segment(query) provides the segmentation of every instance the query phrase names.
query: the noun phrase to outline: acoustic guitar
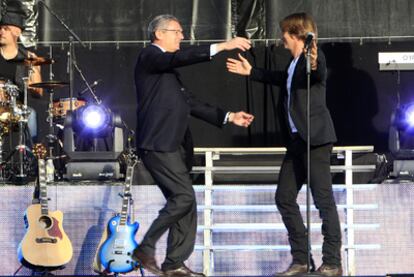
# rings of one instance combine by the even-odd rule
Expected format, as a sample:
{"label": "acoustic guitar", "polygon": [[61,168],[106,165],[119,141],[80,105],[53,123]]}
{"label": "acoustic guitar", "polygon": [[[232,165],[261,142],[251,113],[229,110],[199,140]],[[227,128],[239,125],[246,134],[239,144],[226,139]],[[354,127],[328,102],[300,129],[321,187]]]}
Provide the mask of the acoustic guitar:
{"label": "acoustic guitar", "polygon": [[36,144],[33,151],[38,160],[38,177],[39,195],[38,204],[33,204],[28,207],[25,213],[24,217],[26,233],[18,248],[18,260],[25,266],[31,268],[59,268],[66,264],[71,260],[73,253],[72,245],[62,226],[63,222],[63,213],[60,211],[49,211],[48,204],[46,177],[46,168],[44,159],[46,152],[46,148],[40,144]]}

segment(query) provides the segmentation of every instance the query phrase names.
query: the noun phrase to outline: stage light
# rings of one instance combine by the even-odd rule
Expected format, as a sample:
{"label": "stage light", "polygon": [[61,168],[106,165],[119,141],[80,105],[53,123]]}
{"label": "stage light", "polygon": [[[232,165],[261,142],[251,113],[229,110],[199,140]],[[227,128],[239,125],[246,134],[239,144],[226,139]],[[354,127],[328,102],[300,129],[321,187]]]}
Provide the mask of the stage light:
{"label": "stage light", "polygon": [[108,123],[109,115],[102,106],[98,106],[92,105],[91,106],[87,106],[83,111],[81,115],[81,119],[86,128],[94,130],[98,130],[105,127],[106,124]]}
{"label": "stage light", "polygon": [[411,129],[414,127],[414,103],[408,104],[410,105],[405,106],[403,112],[404,112],[405,122],[406,123],[408,128]]}
{"label": "stage light", "polygon": [[391,124],[395,125],[396,129],[397,127],[399,131],[409,132],[413,132],[414,130],[414,103],[411,103],[403,105],[396,110],[393,116]]}
{"label": "stage light", "polygon": [[76,130],[83,135],[89,135],[100,136],[106,134],[108,130],[112,127],[112,113],[105,107],[101,105],[89,105],[80,108],[75,112],[76,114],[75,120],[76,126]]}
{"label": "stage light", "polygon": [[119,156],[124,150],[124,134],[123,129],[125,125],[122,120],[119,114],[112,112],[103,105],[87,105],[79,108],[72,113],[69,111],[64,122],[64,129],[63,149],[66,155],[69,159],[65,167],[64,178],[70,180],[97,180],[118,179],[122,178]]}
{"label": "stage light", "polygon": [[413,102],[399,106],[392,114],[389,131],[388,147],[393,159],[393,170],[390,176],[392,177],[414,180],[414,102]]}

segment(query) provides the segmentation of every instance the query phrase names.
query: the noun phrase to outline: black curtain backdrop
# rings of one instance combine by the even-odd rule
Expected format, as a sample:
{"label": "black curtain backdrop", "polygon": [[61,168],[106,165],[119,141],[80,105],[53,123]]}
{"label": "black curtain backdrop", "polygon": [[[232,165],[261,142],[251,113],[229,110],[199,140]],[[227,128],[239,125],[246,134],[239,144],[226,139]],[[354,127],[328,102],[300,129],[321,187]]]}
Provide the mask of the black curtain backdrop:
{"label": "black curtain backdrop", "polygon": [[[210,39],[221,39],[230,36],[230,6],[229,2],[220,0],[150,0],[124,0],[120,1],[106,0],[45,0],[46,4],[56,13],[62,16],[66,24],[72,28],[82,40],[103,41],[115,41],[148,40],[146,31],[148,24],[156,15],[168,13],[174,15],[180,20],[184,30],[186,39],[195,39],[199,40]],[[40,8],[40,26],[44,26],[39,31],[39,38],[44,41],[67,40],[68,34],[59,24],[44,8]]]}
{"label": "black curtain backdrop", "polygon": [[267,25],[267,38],[272,38],[276,36],[280,36],[280,32],[278,28],[278,22],[287,15],[296,12],[304,11],[313,15],[317,23],[320,37],[325,38],[352,37],[405,36],[413,36],[412,26],[414,19],[414,2],[409,0],[399,0],[395,1],[383,0],[299,0],[286,1],[284,0],[274,0],[272,1],[266,1]]}
{"label": "black curtain backdrop", "polygon": [[[413,42],[371,43],[325,43],[319,45],[326,55],[328,66],[327,103],[333,117],[339,140],[337,145],[374,145],[379,152],[387,150],[387,140],[390,116],[396,106],[397,72],[380,72],[377,61],[378,51],[408,51],[413,48]],[[229,74],[225,68],[226,57],[236,57],[236,51],[227,53],[219,53],[211,62],[185,67],[180,70],[184,83],[201,99],[232,111],[245,110],[256,115],[255,122],[248,130],[228,125],[221,130],[195,119],[191,122],[196,146],[218,146],[281,146],[279,127],[277,121],[279,101],[278,88],[248,81],[245,77]],[[137,44],[119,45],[93,45],[87,48],[76,47],[76,58],[81,69],[89,81],[102,80],[97,89],[97,94],[107,106],[120,113],[131,128],[135,127],[135,116],[136,100],[134,88],[133,73],[136,57],[142,46]],[[254,49],[244,54],[254,65],[271,69],[284,69],[289,61],[289,54],[282,46],[270,45],[266,47],[264,43],[256,43]],[[53,46],[53,55],[57,62],[52,68],[56,80],[67,80],[66,47]],[[401,103],[407,103],[413,101],[414,80],[411,71],[403,71],[401,75]],[[41,137],[47,133],[46,117],[47,97],[39,99],[30,99],[30,105],[37,107]],[[85,87],[79,76],[75,74],[75,94]],[[64,98],[69,96],[68,89],[55,90],[55,98]],[[38,54],[48,56],[50,47],[38,47]],[[49,67],[43,67],[43,76],[46,80],[49,75]],[[83,96],[88,98],[88,93]]]}
{"label": "black curtain backdrop", "polygon": [[[387,0],[275,0],[271,1],[257,0],[126,0],[119,1],[105,0],[45,0],[46,4],[66,22],[87,44],[86,49],[76,45],[76,56],[78,64],[89,81],[101,80],[96,92],[106,105],[119,112],[130,127],[134,129],[136,102],[133,75],[135,60],[139,51],[148,44],[146,30],[149,21],[158,14],[166,13],[175,14],[181,21],[187,41],[182,45],[209,43],[204,40],[222,40],[237,34],[255,38],[254,48],[245,55],[254,65],[271,69],[284,69],[289,61],[289,55],[275,38],[280,37],[278,22],[288,14],[304,11],[312,14],[318,23],[320,46],[327,56],[329,75],[327,89],[327,102],[334,120],[339,140],[337,145],[374,145],[379,152],[387,152],[387,140],[390,116],[396,106],[397,72],[379,72],[377,60],[378,51],[412,51],[414,44],[412,26],[414,10],[412,0],[391,1]],[[279,103],[278,88],[250,82],[245,78],[227,73],[225,69],[226,57],[236,57],[236,51],[231,53],[220,53],[210,62],[180,69],[185,84],[201,99],[233,111],[245,110],[254,114],[257,118],[248,130],[227,125],[222,131],[197,120],[191,122],[196,146],[281,146],[281,140],[277,120]],[[56,62],[52,69],[55,80],[67,81],[67,46],[68,32],[43,7],[39,6],[38,45],[36,52],[42,56],[53,56]],[[46,119],[47,97],[39,99],[30,99],[30,104],[38,110],[40,138],[47,133]],[[401,95],[402,103],[414,101],[411,91],[414,87],[410,71],[401,72]],[[75,94],[86,87],[75,72]],[[56,90],[55,98],[66,98],[69,94],[67,89]],[[50,66],[42,66],[43,78],[49,80]]]}
{"label": "black curtain backdrop", "polygon": [[[64,19],[67,24],[84,40],[114,41],[121,40],[147,40],[146,28],[150,20],[158,14],[167,13],[173,14],[181,20],[187,38],[196,40],[215,39],[224,39],[229,37],[233,34],[245,34],[250,37],[273,39],[280,36],[278,24],[281,19],[292,13],[303,11],[312,14],[318,24],[320,38],[399,36],[413,36],[412,27],[414,23],[414,2],[410,0],[297,0],[274,0],[270,1],[260,0],[124,0],[120,1],[106,0],[44,0],[46,4]],[[68,34],[44,8],[39,7],[39,39],[45,41],[67,40]]]}

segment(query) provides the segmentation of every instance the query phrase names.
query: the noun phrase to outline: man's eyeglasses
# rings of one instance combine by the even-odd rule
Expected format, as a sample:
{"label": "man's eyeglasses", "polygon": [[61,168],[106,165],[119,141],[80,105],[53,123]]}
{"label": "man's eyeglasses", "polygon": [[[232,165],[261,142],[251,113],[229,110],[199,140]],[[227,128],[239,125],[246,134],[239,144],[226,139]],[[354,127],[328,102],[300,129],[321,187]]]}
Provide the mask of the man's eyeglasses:
{"label": "man's eyeglasses", "polygon": [[166,31],[175,32],[176,35],[183,34],[183,30],[169,29],[162,29],[160,30]]}

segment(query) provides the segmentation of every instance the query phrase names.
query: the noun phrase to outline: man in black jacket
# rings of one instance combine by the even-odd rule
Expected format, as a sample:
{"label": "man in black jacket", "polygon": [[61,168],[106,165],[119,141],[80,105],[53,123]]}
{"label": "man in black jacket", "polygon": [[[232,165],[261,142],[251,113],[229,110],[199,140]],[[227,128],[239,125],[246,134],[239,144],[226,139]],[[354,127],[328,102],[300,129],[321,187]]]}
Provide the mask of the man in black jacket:
{"label": "man in black jacket", "polygon": [[[148,31],[152,44],[142,50],[138,56],[135,72],[135,81],[138,105],[137,114],[137,146],[139,155],[167,200],[165,205],[146,233],[140,245],[133,253],[133,257],[148,270],[157,275],[176,276],[203,276],[203,274],[192,271],[184,265],[184,261],[188,259],[193,251],[195,242],[197,223],[197,212],[195,195],[189,173],[191,165],[193,147],[189,128],[189,117],[193,116],[220,127],[229,122],[239,126],[248,127],[253,120],[253,116],[244,112],[227,112],[199,101],[184,87],[175,69],[179,67],[207,61],[218,52],[225,50],[239,49],[244,51],[250,48],[250,42],[243,38],[236,38],[222,43],[192,47],[180,50],[180,43],[183,38],[183,31],[179,22],[176,18],[170,15],[161,15],[154,18],[149,25]],[[154,259],[156,243],[163,233],[169,230],[167,245],[167,254],[161,270]]]}
{"label": "man in black jacket", "polygon": [[332,120],[326,105],[326,67],[325,58],[322,52],[317,50],[316,40],[313,40],[311,50],[305,48],[305,39],[309,32],[317,34],[316,24],[310,16],[304,13],[289,15],[279,23],[283,34],[284,47],[290,50],[293,57],[286,71],[270,71],[252,67],[246,59],[239,55],[240,60],[228,58],[227,67],[230,72],[251,77],[254,80],[280,86],[284,100],[283,111],[287,151],[281,167],[276,195],[276,203],[288,232],[293,260],[289,268],[285,271],[276,275],[280,276],[299,275],[307,272],[307,233],[296,199],[299,191],[307,176],[307,153],[306,149],[307,131],[307,80],[305,51],[311,51],[311,103],[310,120],[311,128],[310,137],[311,151],[310,186],[315,205],[319,209],[322,220],[322,232],[324,239],[322,250],[323,258],[323,264],[316,270],[319,274],[327,276],[342,276],[341,259],[341,234],[340,225],[332,188],[332,181],[330,171],[330,156],[336,137]]}

